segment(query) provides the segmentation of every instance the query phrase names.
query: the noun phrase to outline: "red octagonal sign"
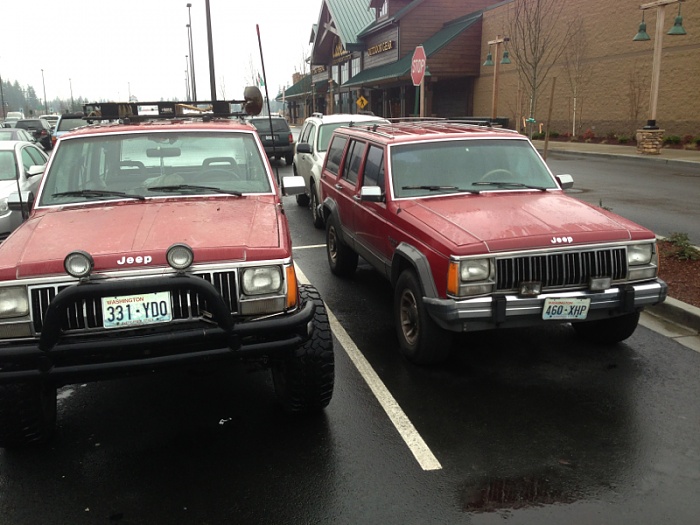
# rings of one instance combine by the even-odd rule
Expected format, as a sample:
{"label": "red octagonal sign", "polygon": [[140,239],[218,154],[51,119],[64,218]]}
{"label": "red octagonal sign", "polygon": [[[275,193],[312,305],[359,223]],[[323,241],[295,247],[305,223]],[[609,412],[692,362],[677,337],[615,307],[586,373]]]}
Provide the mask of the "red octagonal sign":
{"label": "red octagonal sign", "polygon": [[426,69],[426,62],[427,58],[423,46],[419,44],[416,48],[413,55],[411,65],[411,76],[414,86],[419,86],[421,83],[424,77]]}

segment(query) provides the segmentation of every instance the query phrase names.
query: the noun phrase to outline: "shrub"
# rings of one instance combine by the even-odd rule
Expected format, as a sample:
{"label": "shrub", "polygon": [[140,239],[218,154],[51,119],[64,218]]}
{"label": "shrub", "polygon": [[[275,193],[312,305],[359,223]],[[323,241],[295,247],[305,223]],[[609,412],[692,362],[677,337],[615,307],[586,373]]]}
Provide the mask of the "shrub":
{"label": "shrub", "polygon": [[673,256],[681,260],[696,260],[700,259],[700,251],[691,244],[688,237],[688,234],[684,233],[674,232],[668,237],[668,241],[675,246],[676,250]]}
{"label": "shrub", "polygon": [[549,134],[550,138],[557,138],[561,135],[558,132],[554,131],[550,131]]}
{"label": "shrub", "polygon": [[696,142],[693,136],[694,135],[687,134],[683,136],[681,141],[683,145],[690,144]]}
{"label": "shrub", "polygon": [[696,138],[695,137],[694,143],[695,141],[696,147],[700,147],[700,136]]}
{"label": "shrub", "polygon": [[534,140],[543,140],[545,137],[545,133],[543,132],[536,132],[538,133],[533,133],[532,138]]}
{"label": "shrub", "polygon": [[629,137],[625,135],[619,135],[618,138],[619,143],[624,144],[628,143],[630,141],[630,137]]}
{"label": "shrub", "polygon": [[681,143],[681,138],[680,136],[672,135],[663,138],[663,143],[669,145],[677,145]]}
{"label": "shrub", "polygon": [[595,138],[595,134],[593,130],[589,128],[584,133],[582,137],[585,141],[589,141]]}
{"label": "shrub", "polygon": [[617,135],[613,132],[608,132],[606,135],[606,139],[610,141],[618,140],[617,139]]}

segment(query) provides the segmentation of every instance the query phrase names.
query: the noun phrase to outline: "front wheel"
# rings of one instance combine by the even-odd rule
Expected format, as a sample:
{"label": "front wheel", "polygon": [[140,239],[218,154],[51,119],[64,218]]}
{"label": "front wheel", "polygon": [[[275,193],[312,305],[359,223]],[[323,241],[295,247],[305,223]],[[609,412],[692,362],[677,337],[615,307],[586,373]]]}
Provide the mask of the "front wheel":
{"label": "front wheel", "polygon": [[0,447],[5,448],[18,447],[31,444],[42,444],[48,441],[54,432],[56,422],[57,404],[56,387],[42,384],[38,383],[21,383],[0,385]]}
{"label": "front wheel", "polygon": [[273,362],[272,371],[276,396],[286,411],[292,413],[306,413],[319,411],[328,405],[332,397],[334,385],[334,358],[332,334],[326,309],[318,291],[313,286],[300,286],[300,294],[302,302],[311,301],[316,305],[313,320],[313,333],[308,341],[296,349],[285,358]]}
{"label": "front wheel", "polygon": [[452,334],[438,326],[430,316],[426,309],[423,299],[422,289],[415,273],[410,270],[404,270],[399,277],[396,284],[394,294],[394,321],[401,352],[409,361],[420,365],[437,364],[446,360],[450,354],[452,339]]}
{"label": "front wheel", "polygon": [[640,312],[635,312],[612,318],[592,321],[571,323],[576,333],[580,338],[590,342],[605,345],[613,345],[622,341],[628,338],[633,334],[637,327],[640,316]]}

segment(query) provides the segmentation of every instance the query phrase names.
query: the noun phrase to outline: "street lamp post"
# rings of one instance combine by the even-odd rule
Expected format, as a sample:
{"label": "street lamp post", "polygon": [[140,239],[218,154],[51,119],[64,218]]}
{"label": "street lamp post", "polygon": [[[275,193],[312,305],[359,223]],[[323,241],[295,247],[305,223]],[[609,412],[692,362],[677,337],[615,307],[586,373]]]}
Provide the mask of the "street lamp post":
{"label": "street lamp post", "polygon": [[191,88],[192,102],[197,100],[196,88],[195,73],[193,53],[192,25],[191,22],[191,3],[187,3],[189,24],[187,24],[188,32],[189,48],[190,68]]}
{"label": "street lamp post", "polygon": [[45,113],[48,114],[48,110],[47,103],[45,86],[44,75],[44,70],[42,69],[41,68],[42,76],[43,91],[44,97],[44,105]]}
{"label": "street lamp post", "polygon": [[69,82],[71,97],[71,112],[75,111],[74,110],[74,102],[72,86],[72,82],[71,78],[69,78]]}
{"label": "street lamp post", "polygon": [[[510,64],[510,60],[508,55],[508,51],[504,51],[503,57],[499,62],[499,51],[500,45],[510,40],[510,38],[498,35],[497,38],[488,42],[489,50],[484,66],[494,66],[492,100],[491,121],[494,122],[497,117],[498,97],[498,86],[499,64]],[[490,50],[491,45],[495,46],[495,50],[494,54],[496,59],[494,62]]]}
{"label": "street lamp post", "polygon": [[186,95],[186,99],[187,101],[191,101],[190,81],[189,64],[189,59],[188,55],[185,55],[186,69],[185,68]]}
{"label": "street lamp post", "polygon": [[[650,114],[648,122],[644,129],[658,129],[656,122],[657,106],[660,76],[660,70],[666,6],[672,4],[681,2],[685,0],[656,0],[656,1],[641,5],[639,9],[644,10],[656,8],[657,17],[653,53],[652,73],[650,95]],[[676,20],[676,24],[669,34],[674,35],[685,34],[685,31],[679,32],[674,30],[677,25],[681,27],[680,18],[680,13]],[[641,36],[641,31],[633,40],[647,40],[648,36]]]}

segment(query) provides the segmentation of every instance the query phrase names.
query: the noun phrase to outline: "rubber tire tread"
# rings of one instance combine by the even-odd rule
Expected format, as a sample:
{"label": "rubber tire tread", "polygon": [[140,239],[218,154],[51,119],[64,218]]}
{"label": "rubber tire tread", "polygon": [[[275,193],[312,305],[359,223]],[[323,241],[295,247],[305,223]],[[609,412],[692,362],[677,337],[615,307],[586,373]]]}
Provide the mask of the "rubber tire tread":
{"label": "rubber tire tread", "polygon": [[318,199],[317,192],[314,182],[310,186],[310,201],[309,206],[311,211],[312,217],[312,223],[316,229],[323,229],[324,225],[324,220],[322,214],[318,210]]}
{"label": "rubber tire tread", "polygon": [[[357,253],[340,239],[339,234],[339,225],[336,216],[331,216],[327,222],[326,227],[326,247],[327,257],[330,269],[333,274],[340,277],[351,277],[355,272],[359,261]],[[334,229],[335,233],[336,258],[334,262],[331,256],[329,248],[330,244],[329,238],[331,229]]]}
{"label": "rubber tire tread", "polygon": [[43,444],[49,441],[55,431],[57,412],[57,401],[56,388],[36,382],[30,383],[12,383],[0,385],[0,448],[11,448],[37,444]]}
{"label": "rubber tire tread", "polygon": [[[405,269],[400,275],[396,283],[394,294],[394,322],[401,352],[411,362],[418,365],[434,365],[444,362],[450,356],[453,337],[452,333],[440,327],[430,316],[423,303],[423,292],[419,280],[414,271]],[[401,297],[405,289],[409,289],[416,300],[418,327],[419,331],[416,344],[412,346],[405,338],[401,324]]]}
{"label": "rubber tire tread", "polygon": [[606,319],[573,323],[572,325],[578,337],[586,341],[603,345],[614,345],[628,338],[633,334],[637,327],[640,316],[640,312],[634,312],[625,315]]}
{"label": "rubber tire tread", "polygon": [[278,400],[286,412],[297,414],[317,412],[326,407],[332,398],[334,386],[334,361],[333,338],[327,311],[319,293],[314,286],[302,285],[299,290],[302,303],[312,300],[316,307],[313,319],[313,334],[305,343],[297,348],[287,357],[273,362],[272,371],[275,392]]}

